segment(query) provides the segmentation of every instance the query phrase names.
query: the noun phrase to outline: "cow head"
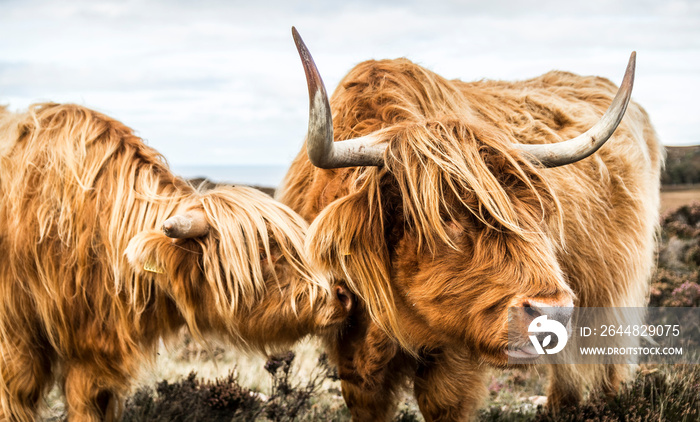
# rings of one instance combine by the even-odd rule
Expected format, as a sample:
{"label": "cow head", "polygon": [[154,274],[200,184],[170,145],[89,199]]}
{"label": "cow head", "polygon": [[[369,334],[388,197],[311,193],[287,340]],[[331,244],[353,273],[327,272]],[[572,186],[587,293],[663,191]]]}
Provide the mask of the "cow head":
{"label": "cow head", "polygon": [[[526,332],[530,320],[554,312],[560,320],[569,319],[575,298],[559,266],[557,256],[563,244],[562,213],[556,195],[547,182],[546,168],[573,163],[594,153],[609,138],[622,117],[630,97],[634,67],[633,54],[620,90],[600,122],[578,137],[552,145],[519,145],[499,127],[485,124],[485,119],[470,113],[469,106],[459,102],[461,94],[445,80],[407,61],[361,63],[341,82],[335,94],[333,116],[320,75],[304,43],[294,29],[294,35],[307,76],[310,99],[310,119],[307,140],[308,157],[315,166],[325,169],[355,167],[325,173],[327,186],[338,173],[355,182],[335,197],[331,197],[311,226],[307,240],[314,259],[341,278],[360,299],[375,323],[410,352],[442,344],[466,348],[494,365],[504,365],[509,357],[534,358]],[[518,332],[508,334],[509,322]]]}
{"label": "cow head", "polygon": [[332,288],[326,275],[310,266],[303,248],[307,225],[296,213],[259,191],[244,187],[222,187],[202,194],[179,213],[165,221],[162,232],[153,230],[140,233],[130,241],[127,251],[127,259],[139,275],[154,278],[157,285],[171,297],[191,331],[197,336],[205,332],[226,333],[238,345],[265,349],[271,346],[287,346],[308,334],[334,326],[343,320],[352,304],[349,294],[339,286]]}

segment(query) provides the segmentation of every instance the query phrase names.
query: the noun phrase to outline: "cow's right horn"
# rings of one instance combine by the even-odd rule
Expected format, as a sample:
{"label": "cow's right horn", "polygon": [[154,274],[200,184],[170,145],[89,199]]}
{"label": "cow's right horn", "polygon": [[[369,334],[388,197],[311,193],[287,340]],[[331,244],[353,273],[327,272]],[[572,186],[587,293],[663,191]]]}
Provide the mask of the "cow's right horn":
{"label": "cow's right horn", "polygon": [[384,152],[387,144],[381,142],[379,137],[372,134],[357,138],[337,142],[333,142],[333,122],[326,90],[317,68],[307,48],[296,29],[292,26],[292,33],[305,70],[308,85],[310,106],[307,139],[307,151],[310,160],[315,166],[326,169],[359,166],[380,166],[384,164]]}
{"label": "cow's right horn", "polygon": [[568,140],[551,144],[516,144],[517,148],[526,153],[533,163],[548,167],[555,167],[570,164],[585,158],[593,154],[611,137],[624,115],[631,96],[635,72],[636,52],[632,52],[624,77],[617,93],[608,109],[597,123],[583,134]]}
{"label": "cow's right horn", "polygon": [[204,213],[200,210],[192,210],[182,214],[176,215],[167,219],[162,225],[162,229],[166,236],[173,238],[194,238],[203,236],[207,234],[209,230],[209,225],[206,220]]}

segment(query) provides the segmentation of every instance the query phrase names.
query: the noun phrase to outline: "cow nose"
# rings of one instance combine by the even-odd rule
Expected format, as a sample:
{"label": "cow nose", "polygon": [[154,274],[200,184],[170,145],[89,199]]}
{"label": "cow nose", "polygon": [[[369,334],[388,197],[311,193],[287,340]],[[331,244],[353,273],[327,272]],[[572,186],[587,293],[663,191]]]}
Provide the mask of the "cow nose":
{"label": "cow nose", "polygon": [[352,295],[348,289],[340,285],[336,285],[334,289],[336,297],[339,302],[345,311],[349,313],[352,309],[353,305],[353,299]]}
{"label": "cow nose", "polygon": [[521,301],[520,308],[524,318],[528,323],[538,317],[546,315],[548,319],[556,320],[566,327],[570,322],[574,309],[573,301],[569,298],[563,301],[545,298],[527,298]]}

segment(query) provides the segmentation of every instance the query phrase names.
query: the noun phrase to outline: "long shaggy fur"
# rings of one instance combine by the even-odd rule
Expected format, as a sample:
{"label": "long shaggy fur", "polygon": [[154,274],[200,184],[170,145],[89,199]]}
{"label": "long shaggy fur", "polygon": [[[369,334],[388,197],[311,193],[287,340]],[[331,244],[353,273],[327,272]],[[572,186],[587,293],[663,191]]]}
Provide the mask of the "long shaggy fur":
{"label": "long shaggy fur", "polygon": [[[312,269],[302,251],[306,223],[294,212],[251,188],[222,188],[202,193],[171,174],[163,158],[122,124],[96,112],[74,105],[40,104],[19,115],[0,108],[0,268],[0,420],[33,421],[38,401],[55,380],[64,388],[69,420],[95,420],[114,416],[119,395],[124,392],[143,359],[153,355],[158,340],[186,324],[195,335],[216,334],[242,347],[264,349],[269,345],[287,345],[333,318],[335,310],[328,307],[328,279]],[[193,208],[202,209],[211,228],[203,238],[174,241],[156,229],[168,216]]]}
{"label": "long shaggy fur", "polygon": [[[507,335],[507,309],[523,298],[539,297],[562,301],[573,297],[577,306],[644,306],[651,267],[659,202],[659,171],[663,159],[661,147],[643,109],[633,101],[612,139],[596,155],[562,168],[544,169],[533,166],[513,148],[513,143],[553,143],[577,136],[597,122],[612,100],[617,88],[608,80],[555,71],[523,82],[482,81],[471,83],[449,81],[405,59],[361,62],[342,80],[331,100],[336,141],[380,131],[383,142],[388,142],[384,167],[324,170],[313,167],[303,149],[292,164],[279,198],[313,223],[306,243],[313,258],[343,279],[361,300],[349,328],[327,341],[340,367],[345,399],[357,419],[390,417],[392,404],[380,391],[393,391],[407,375],[414,380],[416,396],[426,419],[458,420],[474,413],[484,392],[482,363],[503,366]],[[564,365],[554,371],[550,394],[551,405],[578,399],[587,380],[613,390],[626,376],[626,367],[591,367],[578,374]]]}

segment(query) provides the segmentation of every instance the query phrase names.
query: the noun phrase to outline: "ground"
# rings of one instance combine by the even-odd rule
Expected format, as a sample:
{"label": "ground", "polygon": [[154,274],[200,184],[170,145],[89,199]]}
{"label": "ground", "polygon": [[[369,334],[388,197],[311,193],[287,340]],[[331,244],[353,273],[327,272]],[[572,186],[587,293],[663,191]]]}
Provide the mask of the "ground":
{"label": "ground", "polygon": [[686,185],[688,186],[674,187],[664,187],[661,192],[661,209],[662,213],[665,211],[671,210],[683,205],[688,204],[694,201],[700,201],[700,185]]}
{"label": "ground", "polygon": [[[235,408],[242,420],[249,420],[248,413],[240,413],[242,407],[253,406],[256,420],[351,420],[340,394],[340,384],[323,361],[319,364],[321,348],[315,339],[305,339],[294,348],[295,355],[279,358],[273,366],[263,356],[248,354],[213,343],[205,347],[195,344],[184,331],[171,345],[162,344],[154,364],[144,369],[142,376],[135,384],[125,412],[125,420],[189,420],[194,405],[203,416],[197,420],[232,420]],[[591,395],[585,404],[554,417],[544,410],[546,381],[546,369],[536,368],[524,370],[492,371],[489,387],[490,395],[480,416],[482,421],[617,420],[700,420],[700,370],[697,365],[677,366],[641,366],[634,383],[613,400]],[[700,306],[700,221],[700,203],[688,207],[692,201],[700,201],[700,185],[684,189],[666,189],[662,192],[663,228],[660,251],[660,268],[654,277],[651,298],[653,306]],[[43,418],[47,420],[61,420],[63,412],[62,398],[55,388],[47,398]],[[409,421],[423,420],[414,401],[408,392],[394,420]],[[164,414],[162,409],[172,409],[174,404],[166,402],[166,392],[187,401],[187,394],[193,395],[194,404],[184,406],[182,418]],[[218,409],[218,418],[205,416],[208,406]]]}

